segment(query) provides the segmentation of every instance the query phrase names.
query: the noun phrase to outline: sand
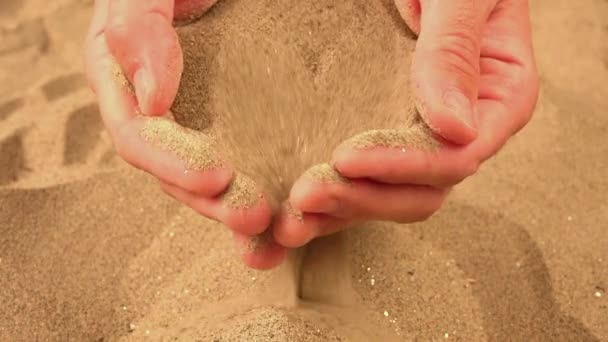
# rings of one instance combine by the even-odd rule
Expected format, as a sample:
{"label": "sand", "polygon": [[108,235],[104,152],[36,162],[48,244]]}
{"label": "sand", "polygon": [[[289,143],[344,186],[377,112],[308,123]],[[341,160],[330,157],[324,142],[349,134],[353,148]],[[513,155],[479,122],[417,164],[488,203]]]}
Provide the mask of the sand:
{"label": "sand", "polygon": [[[389,1],[364,2],[346,1],[338,4],[328,0],[305,4],[293,0],[246,2],[229,0],[216,5],[202,20],[177,28],[184,51],[185,72],[173,110],[177,122],[215,137],[225,156],[237,170],[254,179],[263,190],[278,201],[285,200],[294,181],[309,168],[330,160],[333,149],[349,138],[357,147],[367,147],[373,144],[406,148],[416,145],[434,145],[428,131],[418,116],[410,97],[409,66],[415,41],[403,22],[394,20],[398,14]],[[374,128],[373,134],[362,134]]]}
{"label": "sand", "polygon": [[207,170],[221,167],[223,163],[214,151],[217,149],[218,142],[212,137],[207,136],[203,133],[180,125],[171,120],[163,118],[145,118],[145,122],[140,133],[143,138],[153,144],[173,153],[184,162],[184,164],[188,170]]}
{"label": "sand", "polygon": [[[0,2],[0,78],[0,182],[0,341],[86,341],[195,340],[328,341],[405,340],[524,341],[529,340],[608,341],[608,292],[608,208],[605,197],[608,186],[604,172],[608,167],[606,100],[608,72],[606,46],[608,4],[604,1],[532,1],[535,42],[543,84],[540,102],[532,122],[475,176],[457,187],[444,208],[428,222],[412,225],[377,223],[314,243],[299,260],[303,277],[293,277],[295,259],[271,272],[252,271],[240,264],[229,231],[166,198],[150,178],[126,166],[115,156],[99,119],[92,94],[85,88],[80,61],[82,36],[91,12],[91,1],[63,0],[53,1],[30,0]],[[260,12],[240,18],[244,27],[253,27]],[[322,75],[323,64],[310,59],[303,64]],[[303,49],[318,50],[312,38],[301,43]],[[211,121],[191,128],[210,127]]]}

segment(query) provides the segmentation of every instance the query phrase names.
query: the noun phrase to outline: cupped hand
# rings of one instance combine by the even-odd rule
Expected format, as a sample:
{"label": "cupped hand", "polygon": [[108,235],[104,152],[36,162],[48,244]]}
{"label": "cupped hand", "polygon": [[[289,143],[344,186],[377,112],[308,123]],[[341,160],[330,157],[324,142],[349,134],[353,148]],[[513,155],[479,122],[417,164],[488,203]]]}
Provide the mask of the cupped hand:
{"label": "cupped hand", "polygon": [[338,147],[333,154],[333,166],[348,182],[321,183],[305,176],[299,179],[292,188],[289,201],[290,205],[303,212],[302,218],[284,214],[275,227],[275,237],[278,242],[289,247],[302,246],[315,237],[333,233],[361,220],[387,220],[408,223],[426,219],[440,208],[450,188],[476,172],[481,163],[496,153],[506,141],[528,122],[535,107],[539,85],[533,53],[528,4],[528,0],[395,0],[398,10],[408,25],[418,36],[412,67],[412,83],[417,109],[440,143],[439,148],[433,151],[410,148],[394,148],[378,147],[358,149],[346,144]]}
{"label": "cupped hand", "polygon": [[[251,239],[267,229],[272,219],[272,206],[264,197],[249,209],[234,209],[222,201],[222,195],[233,181],[234,172],[228,163],[209,169],[192,169],[179,156],[148,141],[141,133],[148,120],[170,120],[169,109],[176,95],[183,67],[182,53],[176,33],[172,25],[174,18],[179,20],[194,18],[214,4],[216,0],[95,0],[94,16],[87,36],[85,61],[90,85],[97,96],[103,120],[119,155],[130,164],[149,173],[158,178],[164,191],[203,215],[225,223],[234,233],[236,241],[242,245],[248,245]],[[285,249],[271,240],[259,249],[243,249],[243,258],[248,265],[258,268],[270,268],[279,263],[285,256]],[[202,134],[184,129],[179,133],[205,140]],[[129,82],[121,82],[120,77],[125,78]]]}

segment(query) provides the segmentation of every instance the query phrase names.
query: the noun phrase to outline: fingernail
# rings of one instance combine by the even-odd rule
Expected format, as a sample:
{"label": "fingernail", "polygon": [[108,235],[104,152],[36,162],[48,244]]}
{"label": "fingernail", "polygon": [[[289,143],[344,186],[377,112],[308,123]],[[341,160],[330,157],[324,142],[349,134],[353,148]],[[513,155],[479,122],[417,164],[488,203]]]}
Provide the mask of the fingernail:
{"label": "fingernail", "polygon": [[134,83],[136,95],[139,105],[140,109],[144,114],[148,114],[147,107],[148,98],[151,92],[154,85],[154,82],[149,72],[142,68],[135,73],[134,78]]}
{"label": "fingernail", "polygon": [[471,102],[465,95],[458,91],[451,90],[444,94],[444,104],[456,115],[457,119],[467,126],[474,129],[475,127],[473,117],[473,110]]}

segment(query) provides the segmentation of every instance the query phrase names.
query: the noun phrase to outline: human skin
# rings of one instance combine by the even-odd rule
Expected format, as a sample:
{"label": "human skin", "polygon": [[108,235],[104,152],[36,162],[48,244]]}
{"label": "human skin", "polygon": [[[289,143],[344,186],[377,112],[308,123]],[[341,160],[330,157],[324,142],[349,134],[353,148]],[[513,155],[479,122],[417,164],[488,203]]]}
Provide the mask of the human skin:
{"label": "human skin", "polygon": [[[243,255],[245,262],[254,268],[270,268],[281,262],[287,248],[302,246],[314,238],[336,232],[364,220],[386,220],[407,223],[425,220],[439,209],[452,187],[476,172],[480,165],[494,154],[529,121],[537,99],[539,83],[533,54],[528,0],[394,0],[399,12],[408,25],[418,36],[412,67],[413,90],[419,111],[440,142],[440,147],[435,151],[378,147],[359,150],[347,145],[338,146],[334,152],[332,163],[341,174],[351,180],[348,184],[323,184],[302,176],[294,185],[288,200],[293,207],[303,212],[303,220],[295,219],[284,211],[275,214],[274,241],[264,250]],[[262,199],[256,206],[246,210],[229,209],[217,197],[232,182],[234,171],[228,167],[219,170],[184,172],[184,165],[173,155],[148,144],[139,137],[142,120],[136,113],[137,108],[146,116],[165,116],[176,95],[183,66],[181,49],[172,23],[174,19],[182,20],[201,15],[215,0],[97,0],[86,46],[87,72],[91,86],[97,95],[103,119],[119,154],[129,163],[158,177],[164,191],[203,215],[223,222],[233,231],[237,240],[242,242],[268,228],[273,216],[271,205]],[[136,97],[131,96],[113,80],[113,71],[116,61],[134,86]]]}

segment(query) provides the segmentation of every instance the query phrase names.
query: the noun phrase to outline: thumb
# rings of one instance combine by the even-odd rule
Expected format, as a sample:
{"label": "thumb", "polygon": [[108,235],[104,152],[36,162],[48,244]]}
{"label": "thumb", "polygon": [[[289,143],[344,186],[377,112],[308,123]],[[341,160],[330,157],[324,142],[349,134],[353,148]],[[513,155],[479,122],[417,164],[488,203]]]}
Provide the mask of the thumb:
{"label": "thumb", "polygon": [[195,19],[199,17],[207,10],[218,1],[216,0],[175,0],[175,19],[179,21],[187,21]]}
{"label": "thumb", "polygon": [[420,0],[420,31],[412,66],[412,81],[417,101],[417,108],[423,118],[433,131],[452,143],[467,144],[476,138],[477,134],[475,126],[475,112],[480,74],[480,40],[482,28],[488,17],[491,7],[488,3],[496,1],[470,0],[448,1],[436,0]]}
{"label": "thumb", "polygon": [[140,109],[145,115],[160,115],[166,113],[174,100],[177,92],[183,68],[183,57],[177,35],[172,25],[174,6],[174,0],[111,0],[109,7],[109,13],[105,30],[105,37],[109,50],[123,70],[125,74],[134,86]]}

